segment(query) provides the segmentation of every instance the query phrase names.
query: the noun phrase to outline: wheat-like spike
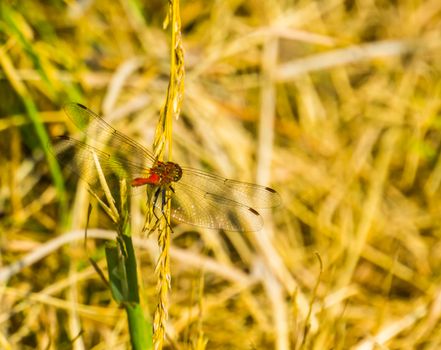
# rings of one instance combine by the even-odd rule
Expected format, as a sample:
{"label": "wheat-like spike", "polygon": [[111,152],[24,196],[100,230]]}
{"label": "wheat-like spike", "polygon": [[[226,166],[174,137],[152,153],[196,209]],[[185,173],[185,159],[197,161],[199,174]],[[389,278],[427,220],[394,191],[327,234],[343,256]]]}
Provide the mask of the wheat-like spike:
{"label": "wheat-like spike", "polygon": [[[179,10],[179,0],[170,0],[168,16],[165,23],[171,22],[171,66],[170,78],[165,102],[160,114],[159,122],[156,130],[153,148],[155,156],[161,160],[163,159],[164,151],[168,151],[167,155],[169,160],[171,159],[172,141],[172,124],[173,118],[178,118],[183,95],[184,73],[184,60],[181,36],[181,24]],[[158,302],[154,317],[153,330],[154,350],[162,350],[166,329],[166,324],[168,316],[168,305],[169,301],[168,296],[171,279],[169,250],[171,239],[171,229],[169,224],[171,213],[170,201],[167,201],[164,209],[164,214],[161,218],[158,231],[158,244],[161,251],[156,267],[156,271],[158,278]],[[165,193],[166,197],[169,198],[169,193]]]}

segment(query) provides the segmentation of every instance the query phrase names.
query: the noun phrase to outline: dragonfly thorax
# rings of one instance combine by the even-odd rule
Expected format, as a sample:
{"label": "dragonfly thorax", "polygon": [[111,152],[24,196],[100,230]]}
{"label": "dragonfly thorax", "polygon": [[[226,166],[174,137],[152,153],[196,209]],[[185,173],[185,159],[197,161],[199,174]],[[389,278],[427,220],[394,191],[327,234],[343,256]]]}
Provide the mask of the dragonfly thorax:
{"label": "dragonfly thorax", "polygon": [[162,186],[171,184],[172,182],[176,182],[180,180],[182,176],[182,168],[177,164],[173,162],[164,162],[158,161],[150,170],[149,180],[150,184],[158,186]]}
{"label": "dragonfly thorax", "polygon": [[178,164],[171,162],[163,162],[159,161],[149,169],[148,177],[137,177],[132,180],[131,185],[135,187],[140,186],[147,185],[158,186],[158,187],[170,185],[172,182],[176,182],[180,180],[182,176],[182,168]]}

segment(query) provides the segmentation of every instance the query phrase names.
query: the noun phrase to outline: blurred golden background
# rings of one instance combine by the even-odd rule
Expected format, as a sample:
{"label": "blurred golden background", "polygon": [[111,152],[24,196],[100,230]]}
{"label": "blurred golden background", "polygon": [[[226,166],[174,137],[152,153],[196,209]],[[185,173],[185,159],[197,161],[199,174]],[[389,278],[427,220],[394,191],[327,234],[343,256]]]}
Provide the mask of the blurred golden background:
{"label": "blurred golden background", "polygon": [[[181,1],[182,38],[185,55],[185,93],[180,118],[173,121],[173,158],[176,162],[211,171],[225,177],[271,186],[280,193],[284,205],[266,213],[264,229],[256,233],[220,232],[177,223],[173,232],[169,319],[165,349],[437,349],[441,347],[441,205],[440,196],[441,174],[441,1],[328,0],[324,1],[194,1]],[[115,237],[108,219],[87,192],[87,186],[43,151],[53,135],[77,132],[60,107],[68,101],[80,102],[100,113],[118,129],[150,148],[168,82],[170,59],[170,34],[162,25],[167,13],[167,1],[126,0],[114,1],[5,1],[0,4],[0,209],[1,264],[0,349],[126,349],[129,343],[125,315],[88,261],[89,255],[104,269],[104,240]],[[142,198],[133,197],[131,218],[143,287],[141,293],[146,314],[151,316],[157,302],[155,267],[159,252],[154,238],[141,234],[143,219]],[[88,202],[96,205],[91,217],[87,253],[83,246]]]}

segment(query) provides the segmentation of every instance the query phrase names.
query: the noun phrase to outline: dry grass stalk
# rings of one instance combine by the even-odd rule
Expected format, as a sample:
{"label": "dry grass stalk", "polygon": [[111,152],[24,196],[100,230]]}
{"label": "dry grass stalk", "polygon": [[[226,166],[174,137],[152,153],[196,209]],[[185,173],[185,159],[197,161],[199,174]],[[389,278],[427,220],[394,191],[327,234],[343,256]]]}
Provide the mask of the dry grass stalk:
{"label": "dry grass stalk", "polygon": [[[166,98],[165,102],[161,110],[155,136],[153,147],[155,155],[159,160],[163,160],[165,151],[166,151],[168,160],[171,160],[172,148],[172,121],[179,117],[184,91],[184,59],[181,32],[181,25],[179,4],[179,0],[170,0],[169,5],[169,10],[164,25],[164,29],[170,24],[171,32],[170,65],[170,75]],[[155,271],[158,277],[157,288],[158,286],[158,302],[154,317],[153,325],[154,333],[154,347],[159,350],[163,348],[163,342],[165,338],[166,324],[168,318],[169,298],[168,294],[171,286],[170,257],[171,231],[170,201],[167,199],[164,214],[160,219],[158,230],[158,244],[160,249],[160,253]],[[170,196],[169,190],[167,190],[166,197]]]}

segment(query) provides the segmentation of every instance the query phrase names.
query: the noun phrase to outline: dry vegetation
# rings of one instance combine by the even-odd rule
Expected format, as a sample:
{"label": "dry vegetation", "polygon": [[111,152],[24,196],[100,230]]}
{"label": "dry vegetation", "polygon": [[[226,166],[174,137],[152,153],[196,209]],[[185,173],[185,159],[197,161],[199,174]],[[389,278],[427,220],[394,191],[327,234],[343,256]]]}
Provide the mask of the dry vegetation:
{"label": "dry vegetation", "polygon": [[[174,227],[171,257],[172,286],[165,349],[204,349],[232,349],[437,349],[441,347],[441,163],[441,1],[413,1],[354,0],[350,1],[194,1],[180,2],[186,70],[185,93],[181,116],[173,125],[173,160],[240,180],[268,184],[278,190],[285,204],[267,215],[263,231],[252,233],[218,232],[179,224]],[[88,261],[88,254],[104,269],[103,249],[105,240],[115,237],[108,219],[91,198],[84,183],[64,170],[65,192],[55,163],[42,152],[48,136],[75,131],[60,108],[65,101],[77,101],[102,114],[118,129],[151,146],[160,109],[166,94],[170,60],[170,32],[161,27],[167,11],[166,1],[4,1],[0,3],[0,209],[1,267],[0,349],[125,349],[129,343],[126,316]],[[132,224],[143,287],[141,291],[145,312],[151,318],[157,302],[155,266],[159,255],[156,240],[140,234],[143,223],[142,197],[132,197]],[[95,205],[91,219],[87,253],[83,246],[84,228],[89,200]]]}

